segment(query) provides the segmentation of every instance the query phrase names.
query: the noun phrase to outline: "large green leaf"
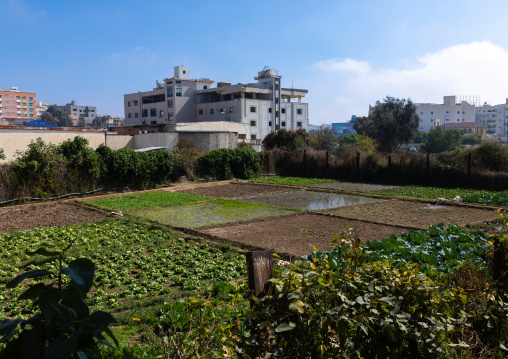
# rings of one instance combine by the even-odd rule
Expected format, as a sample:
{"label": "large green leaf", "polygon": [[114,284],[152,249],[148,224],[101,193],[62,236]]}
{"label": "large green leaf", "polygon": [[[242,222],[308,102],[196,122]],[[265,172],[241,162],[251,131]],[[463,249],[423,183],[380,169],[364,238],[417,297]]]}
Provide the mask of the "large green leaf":
{"label": "large green leaf", "polygon": [[102,311],[96,311],[89,316],[86,320],[80,322],[83,334],[94,334],[98,331],[103,331],[109,325],[117,322],[115,318],[109,313]]}
{"label": "large green leaf", "polygon": [[60,303],[56,303],[52,305],[55,313],[55,320],[64,331],[69,331],[72,326],[73,321],[76,320],[77,316],[76,311],[72,308],[66,305]]}
{"label": "large green leaf", "polygon": [[29,288],[23,293],[19,296],[19,299],[31,299],[38,298],[45,288],[45,286],[43,283],[39,283]]}
{"label": "large green leaf", "polygon": [[67,359],[71,358],[71,355],[76,352],[78,345],[78,340],[75,336],[68,337],[64,336],[60,336],[52,342],[43,355],[42,359]]}
{"label": "large green leaf", "polygon": [[70,262],[68,267],[62,268],[61,272],[66,275],[69,276],[84,293],[88,293],[93,283],[95,272],[95,266],[91,260],[84,258],[80,258]]}
{"label": "large green leaf", "polygon": [[282,332],[292,330],[294,329],[296,325],[294,323],[290,322],[288,323],[282,323],[278,325],[275,329],[276,332]]}
{"label": "large green leaf", "polygon": [[44,270],[32,270],[27,272],[26,272],[19,275],[10,281],[6,284],[6,288],[13,288],[15,287],[25,279],[29,278],[33,278],[50,275],[51,273],[50,271]]}

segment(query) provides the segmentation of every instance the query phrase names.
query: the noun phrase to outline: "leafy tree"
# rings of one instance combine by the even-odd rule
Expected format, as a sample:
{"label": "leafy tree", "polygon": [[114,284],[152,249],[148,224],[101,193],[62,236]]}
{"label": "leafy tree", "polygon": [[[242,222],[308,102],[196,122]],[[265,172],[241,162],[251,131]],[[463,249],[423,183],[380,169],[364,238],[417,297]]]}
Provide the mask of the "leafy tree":
{"label": "leafy tree", "polygon": [[403,144],[407,144],[416,134],[419,122],[419,118],[416,112],[416,107],[410,100],[396,98],[387,96],[382,102],[378,101],[368,117],[358,117],[356,122],[354,128],[359,134],[368,136],[372,138],[379,144],[380,150],[390,153],[398,149]]}
{"label": "leafy tree", "polygon": [[421,149],[425,152],[434,153],[438,153],[451,150],[461,146],[463,136],[463,132],[457,129],[443,130],[441,126],[430,130],[428,134],[425,137],[424,141],[421,146]]}
{"label": "leafy tree", "polygon": [[279,131],[269,133],[262,141],[263,146],[266,150],[270,150],[276,148],[285,149],[283,150],[292,151],[305,146],[307,139],[308,135],[306,131],[302,129],[295,131],[283,129],[277,130]]}
{"label": "leafy tree", "polygon": [[359,135],[354,133],[349,133],[351,134],[346,134],[341,136],[338,138],[338,142],[339,146],[348,145],[356,145],[357,141],[358,143]]}
{"label": "leafy tree", "polygon": [[105,127],[107,123],[107,119],[109,116],[105,115],[107,116],[96,116],[96,117],[92,122],[92,126],[103,127]]}
{"label": "leafy tree", "polygon": [[86,123],[85,117],[82,115],[80,115],[78,121],[78,126],[83,127],[85,127]]}
{"label": "leafy tree", "polygon": [[355,134],[348,134],[339,137],[338,142],[339,142],[339,146],[335,152],[336,155],[344,155],[348,153],[359,151],[364,153],[368,155],[372,155],[377,149],[377,145],[375,141],[371,138],[367,136]]}
{"label": "leafy tree", "polygon": [[42,112],[41,119],[49,124],[57,125],[63,127],[68,127],[72,126],[72,119],[69,114],[62,110],[56,105],[50,105],[45,112]]}
{"label": "leafy tree", "polygon": [[4,150],[1,148],[0,149],[0,160],[5,160],[6,158]]}
{"label": "leafy tree", "polygon": [[421,144],[425,139],[427,135],[427,133],[423,131],[418,131],[416,136],[412,141],[417,144]]}
{"label": "leafy tree", "polygon": [[321,126],[319,130],[311,133],[310,136],[310,144],[314,149],[319,150],[324,150],[328,151],[333,149],[337,143],[337,138],[334,134],[331,128],[325,126]]}
{"label": "leafy tree", "polygon": [[462,140],[462,144],[467,145],[472,145],[481,144],[482,142],[482,137],[480,133],[469,133],[464,135]]}

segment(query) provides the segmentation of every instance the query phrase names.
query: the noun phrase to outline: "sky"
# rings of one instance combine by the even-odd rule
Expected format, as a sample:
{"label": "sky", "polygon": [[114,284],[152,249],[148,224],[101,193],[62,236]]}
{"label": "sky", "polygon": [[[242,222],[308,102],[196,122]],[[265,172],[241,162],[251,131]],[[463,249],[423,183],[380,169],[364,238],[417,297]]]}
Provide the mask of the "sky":
{"label": "sky", "polygon": [[303,102],[309,102],[309,121],[314,125],[349,121],[352,115],[367,115],[369,105],[388,96],[411,99],[415,103],[442,103],[444,95],[480,96],[481,101],[494,105],[505,103],[508,96],[508,1],[436,0],[419,1],[409,0],[263,0],[251,1],[207,0],[165,1],[101,0],[0,0],[0,22],[2,30],[0,41],[0,88],[6,89],[15,86],[24,91],[37,93],[37,100],[49,104],[63,105],[75,99],[78,105],[96,106],[98,114],[123,117],[123,94],[152,90],[156,82],[173,76],[173,66],[188,65],[191,78],[209,78],[217,82],[248,83],[266,66],[277,69],[282,78],[282,86],[309,90]]}

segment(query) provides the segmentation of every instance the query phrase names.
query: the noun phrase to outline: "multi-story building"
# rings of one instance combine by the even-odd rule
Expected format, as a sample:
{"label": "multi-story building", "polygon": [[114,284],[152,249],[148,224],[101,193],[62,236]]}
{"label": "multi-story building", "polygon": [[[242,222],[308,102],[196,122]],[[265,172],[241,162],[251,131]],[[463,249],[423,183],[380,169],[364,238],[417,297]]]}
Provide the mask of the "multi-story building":
{"label": "multi-story building", "polygon": [[71,103],[64,106],[57,106],[62,110],[69,114],[72,119],[76,121],[82,116],[85,118],[85,124],[90,125],[97,115],[97,111],[96,107],[92,106],[86,106],[76,105],[76,101],[71,101]]}
{"label": "multi-story building", "polygon": [[124,95],[125,125],[145,124],[150,125],[173,125],[183,122],[193,122],[224,121],[248,124],[251,128],[250,135],[252,140],[261,140],[270,132],[283,128],[294,130],[301,128],[308,130],[309,121],[308,116],[308,104],[301,101],[308,91],[299,89],[281,87],[282,78],[278,75],[276,70],[265,68],[255,77],[256,83],[238,84],[233,85],[227,82],[219,82],[216,87],[212,87],[214,81],[207,78],[193,79],[189,78],[189,68],[184,66],[175,66],[174,71],[174,77],[158,82],[152,91],[134,93]]}
{"label": "multi-story building", "polygon": [[352,115],[350,122],[340,123],[332,123],[332,128],[335,136],[341,136],[347,134],[356,133],[356,132],[353,127],[356,122],[356,115]]}
{"label": "multi-story building", "polygon": [[36,93],[26,92],[21,92],[17,87],[13,87],[8,90],[4,90],[0,89],[0,120],[9,124],[22,124],[37,119]]}
{"label": "multi-story building", "polygon": [[482,106],[476,108],[476,123],[482,124],[487,126],[487,134],[499,137],[507,137],[508,110],[508,97],[505,104],[495,105],[490,105],[485,102]]}
{"label": "multi-story building", "polygon": [[420,119],[419,130],[427,132],[432,128],[453,123],[466,122],[475,122],[475,106],[465,101],[461,101],[460,103],[456,103],[456,96],[444,96],[443,104],[425,103],[415,103],[418,115]]}

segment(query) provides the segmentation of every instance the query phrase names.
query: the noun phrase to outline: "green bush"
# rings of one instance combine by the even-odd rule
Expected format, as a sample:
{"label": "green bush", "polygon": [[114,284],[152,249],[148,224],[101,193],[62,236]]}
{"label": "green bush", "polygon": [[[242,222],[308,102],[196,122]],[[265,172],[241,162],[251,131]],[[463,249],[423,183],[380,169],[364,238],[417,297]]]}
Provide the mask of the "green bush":
{"label": "green bush", "polygon": [[508,148],[505,146],[496,142],[485,142],[479,146],[473,151],[473,155],[475,167],[479,167],[481,169],[493,171],[499,171],[508,172]]}
{"label": "green bush", "polygon": [[199,162],[200,172],[205,176],[211,176],[220,179],[229,179],[233,178],[246,179],[259,176],[261,169],[259,154],[254,150],[243,147],[239,147],[234,149],[225,149],[223,148],[210,151],[199,158]]}

